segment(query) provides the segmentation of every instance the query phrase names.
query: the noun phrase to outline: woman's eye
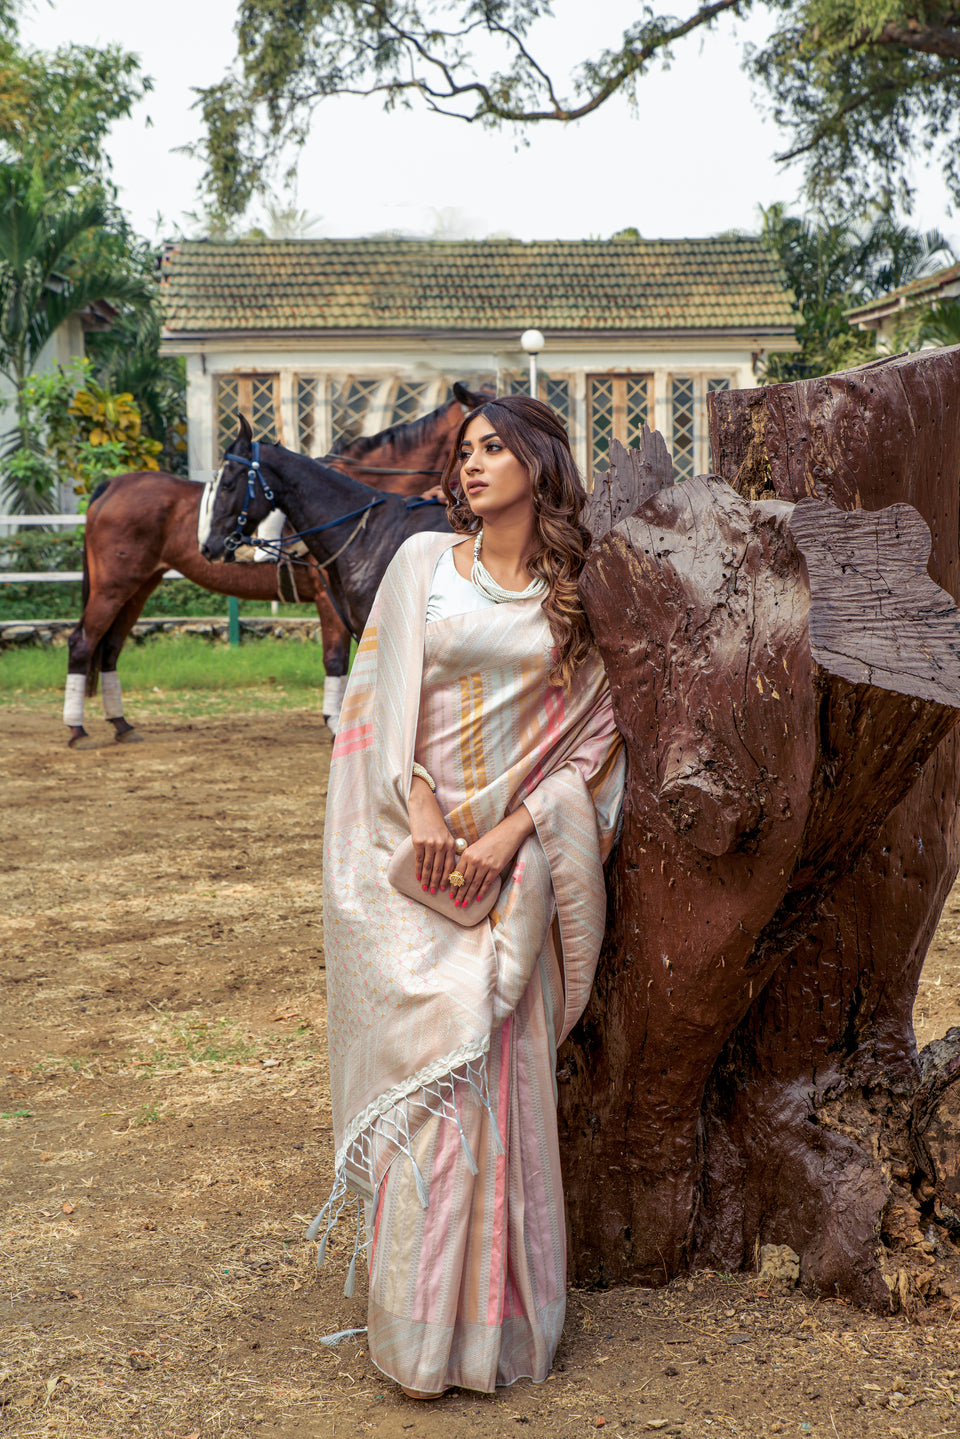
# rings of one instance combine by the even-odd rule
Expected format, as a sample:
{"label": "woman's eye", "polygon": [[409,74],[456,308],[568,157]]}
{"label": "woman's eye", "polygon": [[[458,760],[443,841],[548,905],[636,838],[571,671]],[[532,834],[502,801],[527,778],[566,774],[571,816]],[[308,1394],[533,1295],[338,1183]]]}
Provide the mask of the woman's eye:
{"label": "woman's eye", "polygon": [[488,453],[494,453],[500,451],[503,447],[497,442],[489,442],[486,447]]}
{"label": "woman's eye", "polygon": [[461,462],[465,462],[470,456],[471,451],[463,448],[459,451],[459,458]]}

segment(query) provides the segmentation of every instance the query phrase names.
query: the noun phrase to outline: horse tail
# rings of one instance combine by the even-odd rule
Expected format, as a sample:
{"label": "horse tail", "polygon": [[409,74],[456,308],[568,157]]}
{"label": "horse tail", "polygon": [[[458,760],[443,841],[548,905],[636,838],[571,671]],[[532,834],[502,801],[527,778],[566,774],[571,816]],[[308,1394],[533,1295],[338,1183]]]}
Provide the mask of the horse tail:
{"label": "horse tail", "polygon": [[[93,697],[97,694],[102,664],[102,650],[106,636],[104,635],[96,645],[88,660],[86,676],[86,696]],[[84,530],[82,596],[82,613],[85,613],[90,594],[90,580],[88,556],[87,526]],[[98,484],[91,495],[87,510],[88,516],[92,506],[103,494],[109,486],[110,480],[106,479]]]}

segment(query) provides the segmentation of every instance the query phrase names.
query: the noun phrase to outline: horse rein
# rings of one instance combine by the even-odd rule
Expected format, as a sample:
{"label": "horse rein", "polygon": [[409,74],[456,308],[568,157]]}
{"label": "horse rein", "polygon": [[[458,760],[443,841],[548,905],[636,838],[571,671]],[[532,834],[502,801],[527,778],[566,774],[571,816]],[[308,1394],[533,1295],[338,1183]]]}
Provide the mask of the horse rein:
{"label": "horse rein", "polygon": [[[224,548],[230,555],[243,546],[265,550],[279,567],[282,562],[315,568],[334,611],[348,633],[358,638],[344,616],[331,588],[326,569],[342,555],[365,527],[371,510],[386,501],[387,496],[377,496],[362,508],[301,532],[273,540],[266,540],[245,534],[244,527],[249,523],[249,509],[255,497],[258,483],[271,508],[278,508],[275,495],[263,475],[260,458],[260,441],[251,441],[252,459],[225,451],[224,462],[234,461],[247,469],[247,488],[235,531],[224,540]],[[306,537],[335,527],[359,516],[358,523],[340,549],[322,565],[315,556],[305,561],[285,551],[287,547]],[[411,509],[443,503],[439,500],[414,497],[406,501],[405,509]],[[440,473],[432,471],[386,471],[390,473]]]}
{"label": "horse rein", "polygon": [[[249,509],[256,495],[256,484],[259,483],[264,496],[272,508],[277,508],[275,495],[263,475],[260,458],[260,441],[252,441],[253,459],[228,452],[224,453],[224,462],[233,461],[247,468],[247,489],[235,531],[224,540],[224,549],[231,554],[244,545],[262,549],[276,556],[278,562],[283,557],[285,548],[308,536],[322,532],[359,517],[359,521],[345,543],[322,565],[316,560],[317,566],[321,571],[340,557],[365,527],[371,510],[386,501],[387,496],[379,495],[360,508],[317,526],[274,540],[263,540],[247,534],[244,527],[249,523]],[[442,504],[439,500],[414,497],[407,501],[405,508],[412,509],[425,505]],[[302,561],[288,554],[290,562],[309,565],[310,561]]]}

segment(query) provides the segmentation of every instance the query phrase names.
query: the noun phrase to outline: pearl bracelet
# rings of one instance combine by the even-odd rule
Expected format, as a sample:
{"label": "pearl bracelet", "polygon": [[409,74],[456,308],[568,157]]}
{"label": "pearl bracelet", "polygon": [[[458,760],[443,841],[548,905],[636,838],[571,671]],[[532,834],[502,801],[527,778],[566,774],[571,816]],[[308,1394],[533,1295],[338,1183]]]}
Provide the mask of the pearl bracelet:
{"label": "pearl bracelet", "polygon": [[412,767],[412,773],[413,777],[418,777],[424,780],[427,784],[432,792],[436,792],[436,786],[434,781],[428,771],[421,765],[415,761]]}

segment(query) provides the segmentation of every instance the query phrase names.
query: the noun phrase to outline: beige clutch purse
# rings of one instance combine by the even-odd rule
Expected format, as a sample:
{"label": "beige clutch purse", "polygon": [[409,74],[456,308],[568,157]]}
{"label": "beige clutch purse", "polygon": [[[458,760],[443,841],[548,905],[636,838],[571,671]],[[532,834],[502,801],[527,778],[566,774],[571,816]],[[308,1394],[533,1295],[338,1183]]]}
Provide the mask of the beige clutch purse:
{"label": "beige clutch purse", "polygon": [[435,894],[424,890],[416,872],[416,860],[413,839],[408,836],[398,847],[392,856],[387,869],[388,881],[397,891],[433,910],[463,927],[475,927],[487,917],[497,900],[500,887],[498,883],[493,884],[479,903],[475,901],[464,907],[456,907],[449,890],[439,891]]}

